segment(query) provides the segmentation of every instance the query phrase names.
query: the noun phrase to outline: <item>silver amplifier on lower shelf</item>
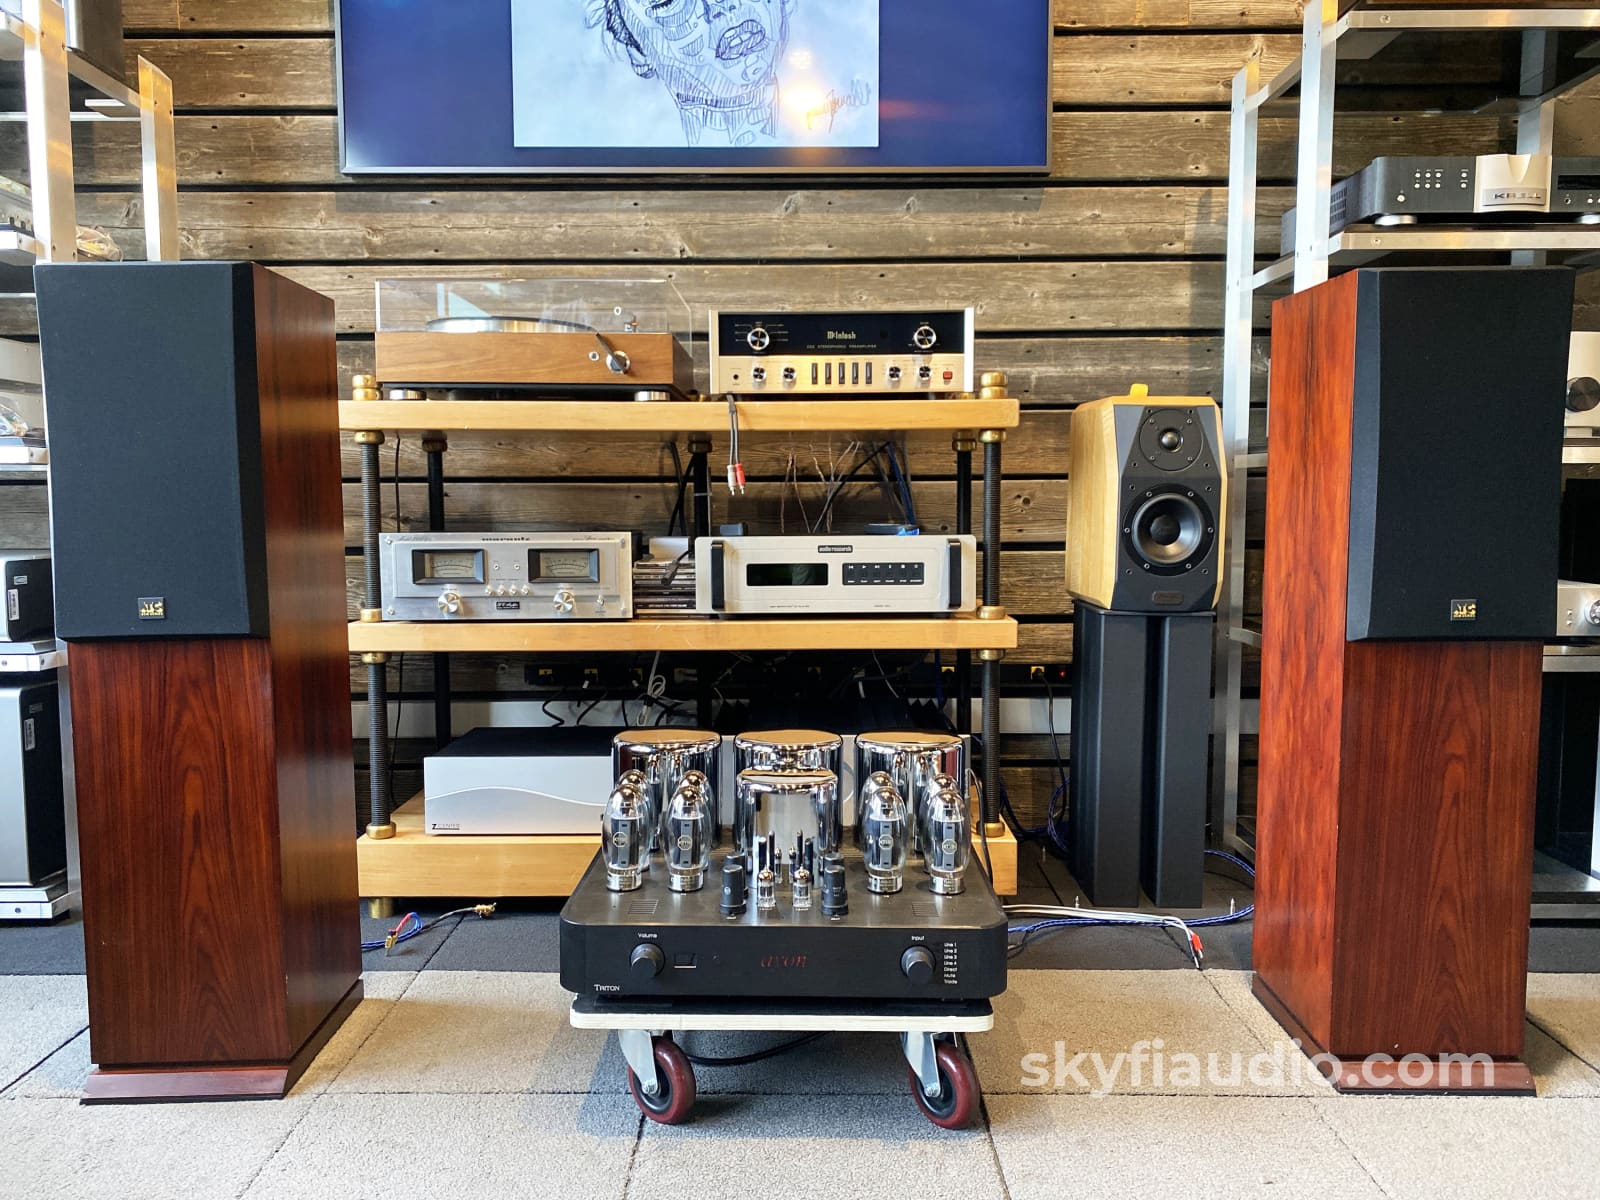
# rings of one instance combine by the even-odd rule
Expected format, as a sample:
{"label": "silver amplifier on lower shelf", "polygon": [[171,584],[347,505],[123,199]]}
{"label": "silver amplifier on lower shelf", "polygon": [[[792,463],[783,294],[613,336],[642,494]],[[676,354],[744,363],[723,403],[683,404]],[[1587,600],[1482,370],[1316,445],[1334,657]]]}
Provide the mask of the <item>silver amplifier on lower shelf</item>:
{"label": "silver amplifier on lower shelf", "polygon": [[382,613],[385,620],[438,621],[508,620],[512,621],[621,619],[632,617],[632,534],[603,532],[561,533],[447,533],[384,534],[381,539]]}
{"label": "silver amplifier on lower shelf", "polygon": [[699,538],[695,542],[696,611],[703,614],[748,615],[943,615],[972,612],[976,606],[977,540],[971,535],[835,535],[827,536],[759,536]]}

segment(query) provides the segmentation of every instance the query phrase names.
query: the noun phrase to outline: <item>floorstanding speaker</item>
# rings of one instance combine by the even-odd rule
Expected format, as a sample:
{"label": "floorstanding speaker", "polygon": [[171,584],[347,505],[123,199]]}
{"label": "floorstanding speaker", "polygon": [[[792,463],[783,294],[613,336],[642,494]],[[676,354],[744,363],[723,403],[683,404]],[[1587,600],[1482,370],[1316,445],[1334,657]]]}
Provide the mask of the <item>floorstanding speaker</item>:
{"label": "floorstanding speaker", "polygon": [[52,525],[59,635],[67,641],[71,728],[81,855],[92,1061],[84,1102],[282,1096],[361,998],[342,518],[333,309],[329,300],[261,267],[244,263],[46,264],[35,272],[52,462]]}
{"label": "floorstanding speaker", "polygon": [[1538,268],[1358,269],[1276,303],[1272,323],[1271,427],[1265,556],[1254,966],[1256,995],[1311,1053],[1324,1054],[1340,1090],[1533,1090],[1522,1056],[1542,653],[1555,605],[1562,433],[1559,411],[1574,290],[1569,271]]}

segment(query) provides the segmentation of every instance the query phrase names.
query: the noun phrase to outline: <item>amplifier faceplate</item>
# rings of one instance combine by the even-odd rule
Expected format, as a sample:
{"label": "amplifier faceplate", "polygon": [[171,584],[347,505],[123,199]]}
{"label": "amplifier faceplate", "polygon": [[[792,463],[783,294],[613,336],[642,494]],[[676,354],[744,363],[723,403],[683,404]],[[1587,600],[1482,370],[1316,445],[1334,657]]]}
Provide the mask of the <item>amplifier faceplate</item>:
{"label": "amplifier faceplate", "polygon": [[973,392],[974,309],[883,312],[710,313],[711,354],[710,392],[756,396],[815,395],[931,395]]}
{"label": "amplifier faceplate", "polygon": [[[909,867],[903,891],[885,896],[869,892],[861,857],[846,854],[849,912],[837,917],[825,915],[817,898],[809,909],[796,910],[787,891],[772,911],[758,910],[753,891],[743,914],[727,918],[719,912],[721,855],[714,857],[706,886],[697,892],[673,893],[658,862],[639,889],[627,893],[606,890],[604,865],[597,856],[561,913],[560,981],[567,991],[600,997],[773,997],[944,1001],[986,998],[1002,993],[1006,985],[1006,918],[985,876],[975,867],[966,873],[966,891],[956,896],[935,895],[920,868]],[[658,971],[640,970],[633,959],[640,946],[654,946]],[[906,970],[907,954],[926,950],[932,969],[925,975]]]}
{"label": "amplifier faceplate", "polygon": [[382,610],[384,620],[441,621],[509,620],[513,621],[622,619],[632,616],[632,533],[552,533],[522,534],[452,533],[384,534],[381,540]]}

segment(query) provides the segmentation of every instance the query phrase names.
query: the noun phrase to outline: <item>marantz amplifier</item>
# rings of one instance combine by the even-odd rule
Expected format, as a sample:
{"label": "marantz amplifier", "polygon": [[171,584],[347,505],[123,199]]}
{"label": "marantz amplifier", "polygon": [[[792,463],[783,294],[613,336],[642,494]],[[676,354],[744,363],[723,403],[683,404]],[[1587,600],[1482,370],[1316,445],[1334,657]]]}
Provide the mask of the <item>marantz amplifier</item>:
{"label": "marantz amplifier", "polygon": [[813,615],[934,615],[973,611],[976,604],[976,539],[970,535],[838,535],[830,536],[760,536],[699,538],[695,543],[696,611],[705,614],[756,615],[802,614]]}
{"label": "marantz amplifier", "polygon": [[751,396],[818,395],[948,395],[974,391],[974,309],[970,308],[944,311],[742,313],[711,312],[710,392]]}
{"label": "marantz amplifier", "polygon": [[[1493,154],[1476,156],[1383,156],[1332,187],[1329,234],[1336,234],[1350,225],[1367,223],[1392,224],[1490,214],[1508,214],[1520,219],[1570,219],[1600,222],[1600,157]],[[1296,209],[1284,214],[1281,237],[1282,253],[1294,252]]]}
{"label": "marantz amplifier", "polygon": [[384,534],[381,540],[382,610],[385,620],[584,620],[629,618],[632,614],[632,534],[586,532],[582,533],[438,533]]}

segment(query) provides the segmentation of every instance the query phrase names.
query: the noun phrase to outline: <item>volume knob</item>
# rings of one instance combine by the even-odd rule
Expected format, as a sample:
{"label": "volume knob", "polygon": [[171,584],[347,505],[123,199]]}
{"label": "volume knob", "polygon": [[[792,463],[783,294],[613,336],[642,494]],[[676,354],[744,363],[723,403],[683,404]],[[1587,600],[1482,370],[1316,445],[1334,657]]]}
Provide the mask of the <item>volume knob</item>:
{"label": "volume knob", "polygon": [[556,592],[552,601],[553,607],[557,612],[569,613],[573,611],[575,606],[575,595],[570,589],[562,588]]}
{"label": "volume knob", "polygon": [[455,589],[445,589],[437,599],[438,606],[442,613],[449,615],[458,615],[462,610],[462,600],[460,594]]}
{"label": "volume knob", "polygon": [[644,943],[635,947],[630,957],[630,971],[635,979],[644,980],[653,978],[660,973],[664,966],[664,954],[657,945]]}
{"label": "volume knob", "polygon": [[937,332],[929,325],[923,323],[913,334],[912,339],[915,346],[924,351],[931,350],[938,341]]}
{"label": "volume knob", "polygon": [[770,334],[763,328],[758,326],[750,330],[747,336],[747,343],[753,351],[760,352],[765,351],[769,346],[771,341]]}

